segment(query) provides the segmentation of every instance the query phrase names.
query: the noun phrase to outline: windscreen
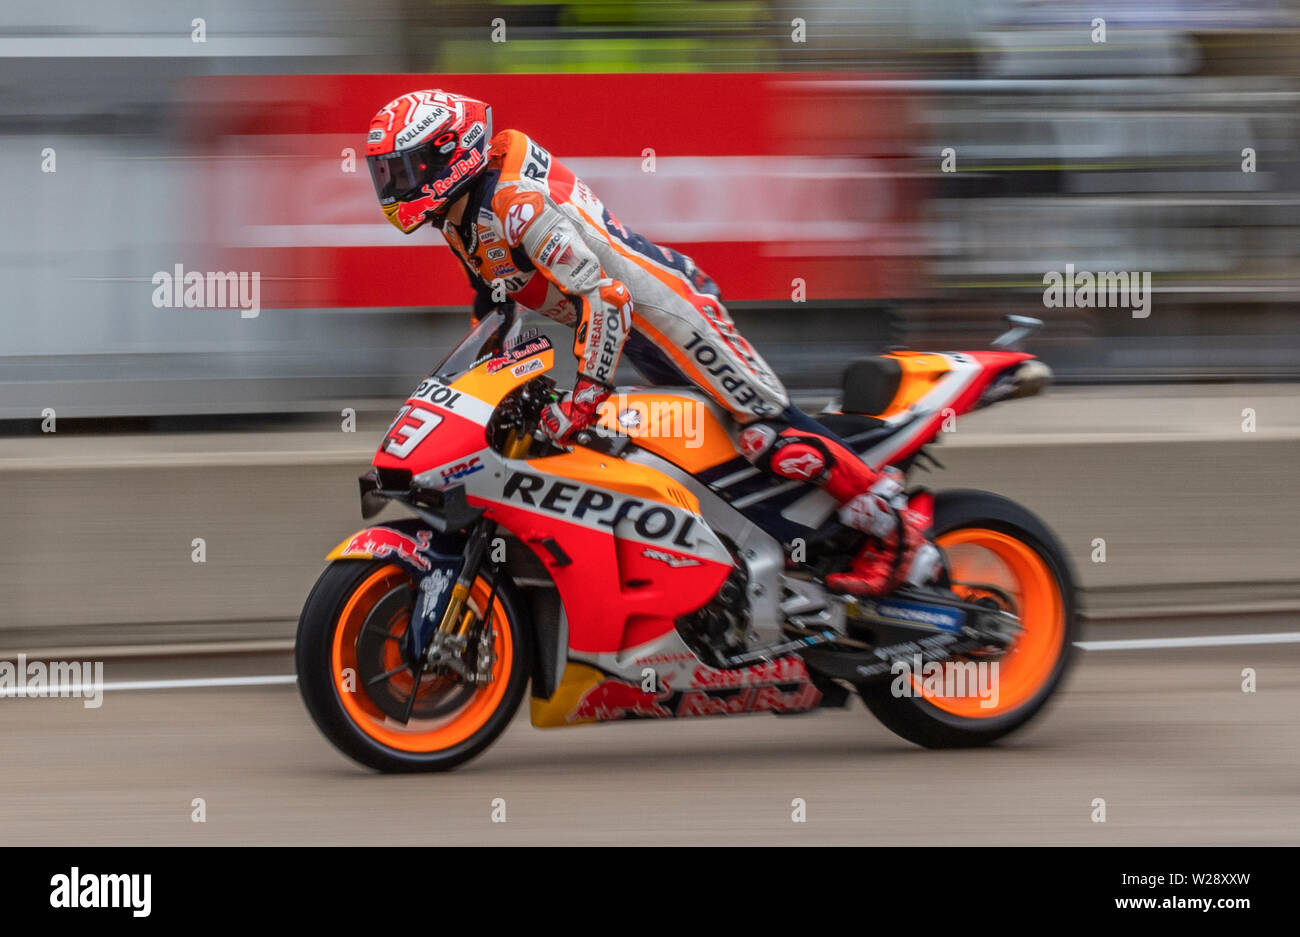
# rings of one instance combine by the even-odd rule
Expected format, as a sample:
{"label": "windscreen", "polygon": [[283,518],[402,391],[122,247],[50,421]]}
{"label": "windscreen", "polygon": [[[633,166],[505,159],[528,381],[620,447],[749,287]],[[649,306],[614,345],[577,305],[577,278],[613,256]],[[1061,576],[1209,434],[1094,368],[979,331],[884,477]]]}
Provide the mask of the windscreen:
{"label": "windscreen", "polygon": [[[479,364],[511,347],[543,336],[549,338],[556,348],[567,348],[572,342],[572,328],[531,312],[522,312],[516,307],[511,307],[509,312],[494,312],[481,319],[432,372],[433,376],[444,383],[451,383]],[[560,354],[556,358],[556,368],[551,374],[562,381],[572,382],[576,365],[572,356]]]}
{"label": "windscreen", "polygon": [[446,384],[461,376],[483,360],[499,352],[519,331],[518,325],[519,315],[513,310],[507,313],[495,311],[481,319],[434,370],[433,375]]}

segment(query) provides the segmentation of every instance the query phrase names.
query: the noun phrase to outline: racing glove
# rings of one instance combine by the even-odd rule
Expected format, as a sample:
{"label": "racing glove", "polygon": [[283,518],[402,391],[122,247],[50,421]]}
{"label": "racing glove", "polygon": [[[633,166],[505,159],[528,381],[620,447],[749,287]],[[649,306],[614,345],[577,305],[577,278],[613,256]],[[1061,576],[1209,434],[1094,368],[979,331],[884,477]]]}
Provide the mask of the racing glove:
{"label": "racing glove", "polygon": [[576,434],[596,423],[600,405],[609,397],[612,388],[585,375],[580,375],[572,392],[565,395],[559,400],[547,406],[542,412],[540,420],[541,427],[554,442],[560,445],[568,445]]}

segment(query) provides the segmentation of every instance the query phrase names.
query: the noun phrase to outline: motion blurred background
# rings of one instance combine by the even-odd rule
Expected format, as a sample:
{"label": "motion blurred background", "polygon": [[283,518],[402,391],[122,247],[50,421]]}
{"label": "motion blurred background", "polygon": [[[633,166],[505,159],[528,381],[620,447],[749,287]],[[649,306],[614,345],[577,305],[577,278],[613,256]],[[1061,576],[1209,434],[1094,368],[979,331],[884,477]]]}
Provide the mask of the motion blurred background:
{"label": "motion blurred background", "polygon": [[[1032,346],[1057,372],[1059,395],[973,416],[947,476],[1024,498],[1064,534],[1093,598],[1142,590],[1184,604],[1195,587],[1290,594],[1297,540],[1271,499],[1295,478],[1298,348],[1300,3],[1293,0],[1022,2],[1015,0],[663,0],[654,3],[389,0],[6,0],[0,18],[0,484],[7,508],[0,548],[0,624],[13,647],[94,626],[97,641],[166,636],[285,635],[326,550],[357,524],[353,482],[397,403],[464,330],[470,287],[434,231],[403,238],[380,215],[363,161],[362,134],[373,111],[401,91],[438,85],[489,99],[499,128],[522,128],[573,167],[631,229],[692,255],[718,282],[738,324],[804,400],[829,396],[847,359],[898,344],[935,349],[985,346],[1009,312],[1047,320]],[[1146,319],[1122,309],[1043,308],[1044,273],[1076,270],[1150,272],[1154,293]],[[261,310],[156,308],[154,274],[182,269],[259,273]],[[1109,532],[1122,561],[1091,562],[1091,542]],[[1244,410],[1259,414],[1260,433],[1242,435]],[[208,544],[207,565],[191,561],[195,537]],[[1041,441],[1032,454],[1004,447]]]}
{"label": "motion blurred background", "polygon": [[[409,87],[441,85],[490,98],[498,126],[525,129],[572,166],[632,229],[691,254],[719,283],[737,318],[793,387],[832,387],[844,359],[895,342],[930,348],[983,342],[1009,311],[1048,318],[1038,349],[1064,382],[1286,378],[1300,374],[1293,314],[1297,288],[1299,5],[1288,0],[1117,2],[666,0],[662,2],[446,2],[442,0],[132,0],[9,0],[0,16],[0,335],[0,419],[29,421],[48,406],[67,418],[310,411],[335,402],[399,395],[461,329],[469,288],[438,237],[427,229],[404,239],[377,212],[362,156],[344,166],[377,106]],[[1121,310],[1043,309],[1043,274],[1072,262],[1078,270],[1150,271],[1154,314],[1138,321]],[[154,308],[151,276],[184,269],[260,271],[264,313]],[[806,303],[792,303],[794,277],[803,278]],[[644,148],[655,151],[655,173],[643,172]],[[1243,149],[1255,151],[1255,172],[1243,172]],[[42,172],[46,147],[54,152],[55,172]]]}

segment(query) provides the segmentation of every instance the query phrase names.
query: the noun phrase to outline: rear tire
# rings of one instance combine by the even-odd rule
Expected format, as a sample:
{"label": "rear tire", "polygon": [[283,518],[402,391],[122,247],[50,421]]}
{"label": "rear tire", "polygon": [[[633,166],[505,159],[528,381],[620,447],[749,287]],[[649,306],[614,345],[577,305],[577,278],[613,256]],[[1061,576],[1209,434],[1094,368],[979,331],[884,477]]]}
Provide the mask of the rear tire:
{"label": "rear tire", "polygon": [[945,548],[953,565],[953,579],[961,579],[959,565],[968,547],[982,548],[1005,565],[1016,582],[1024,631],[1000,661],[999,705],[984,709],[976,699],[939,699],[937,703],[918,695],[895,695],[897,678],[862,684],[858,690],[869,709],[884,725],[907,740],[931,749],[986,745],[1022,727],[1042,710],[1059,686],[1070,665],[1079,630],[1074,582],[1064,550],[1044,523],[1025,508],[999,495],[976,490],[954,490],[937,494],[931,538]]}
{"label": "rear tire", "polygon": [[[324,735],[341,751],[362,764],[384,772],[440,771],[450,769],[480,754],[508,725],[522,700],[531,670],[532,648],[521,605],[508,581],[499,581],[493,602],[494,647],[497,654],[493,681],[476,688],[452,678],[424,675],[417,690],[408,669],[370,689],[360,660],[368,647],[373,658],[394,654],[395,639],[409,624],[409,605],[403,619],[400,589],[411,586],[410,576],[399,566],[381,561],[338,560],[326,568],[307,599],[299,621],[295,651],[299,688],[307,709]],[[405,698],[408,688],[415,691],[417,710],[428,718],[413,718],[404,725],[392,716],[393,700]],[[471,600],[482,612],[491,591],[491,578],[485,570],[472,586]],[[378,608],[397,608],[391,615],[374,612]],[[380,692],[390,692],[390,697],[376,701]],[[385,667],[394,662],[381,660],[376,666]],[[372,636],[363,640],[361,630]]]}

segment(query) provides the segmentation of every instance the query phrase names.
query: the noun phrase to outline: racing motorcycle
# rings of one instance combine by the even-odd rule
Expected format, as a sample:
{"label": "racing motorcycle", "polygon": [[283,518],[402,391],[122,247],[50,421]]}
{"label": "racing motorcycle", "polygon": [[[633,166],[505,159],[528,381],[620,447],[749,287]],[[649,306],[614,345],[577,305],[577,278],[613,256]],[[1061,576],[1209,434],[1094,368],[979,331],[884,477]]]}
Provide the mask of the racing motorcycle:
{"label": "racing motorcycle", "polygon": [[[540,727],[755,713],[793,714],[849,705],[854,692],[891,731],[925,747],[986,745],[1023,725],[1043,708],[1066,672],[1077,631],[1075,588],[1065,554],[1043,521],[1007,498],[983,491],[909,489],[909,498],[934,516],[930,537],[942,551],[944,572],[937,582],[870,599],[831,592],[822,584],[829,573],[846,568],[865,536],[839,524],[834,499],[813,484],[780,479],[752,467],[736,446],[737,427],[726,413],[694,388],[620,387],[602,408],[598,423],[570,448],[557,448],[538,428],[540,411],[556,398],[553,343],[516,310],[501,310],[483,318],[403,404],[359,485],[363,518],[370,519],[396,501],[412,516],[375,523],[340,542],[304,605],[295,641],[298,684],[309,713],[329,740],[359,763],[384,771],[447,770],[482,752],[506,727],[529,689],[532,725]],[[1041,322],[1010,316],[1012,327],[987,350],[947,354],[897,350],[848,365],[839,398],[817,417],[874,466],[939,467],[928,449],[951,420],[976,408],[1041,391],[1050,370],[1018,346]]]}

